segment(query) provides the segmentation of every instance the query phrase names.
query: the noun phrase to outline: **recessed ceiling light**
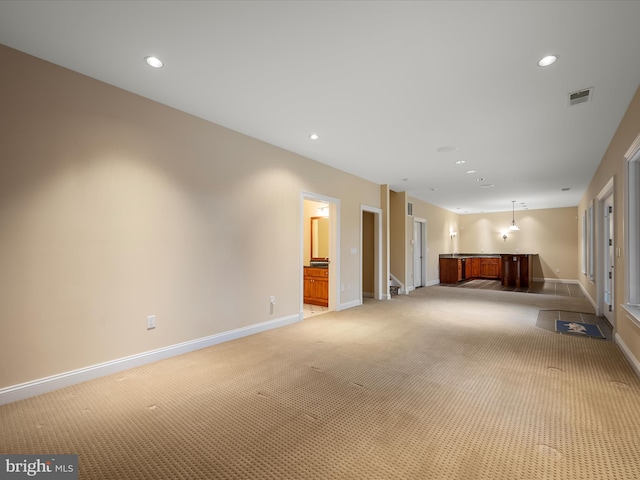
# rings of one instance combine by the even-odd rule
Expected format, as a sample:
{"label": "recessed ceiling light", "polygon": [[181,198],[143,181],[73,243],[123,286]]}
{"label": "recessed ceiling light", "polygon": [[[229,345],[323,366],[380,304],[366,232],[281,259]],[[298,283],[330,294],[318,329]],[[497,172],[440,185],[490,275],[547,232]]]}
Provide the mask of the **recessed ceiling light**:
{"label": "recessed ceiling light", "polygon": [[555,63],[559,56],[555,55],[547,55],[538,61],[538,66],[543,67],[545,67]]}
{"label": "recessed ceiling light", "polygon": [[478,182],[484,181],[484,178],[476,178],[475,181]]}
{"label": "recessed ceiling light", "polygon": [[319,135],[317,133],[313,133],[309,135],[309,137],[311,140],[315,140],[319,139]]}
{"label": "recessed ceiling light", "polygon": [[457,148],[456,146],[443,146],[439,148],[438,147],[437,152],[442,153],[452,152],[458,149]]}
{"label": "recessed ceiling light", "polygon": [[466,160],[459,160],[455,162],[457,165],[461,165],[466,163]]}
{"label": "recessed ceiling light", "polygon": [[465,172],[468,174],[477,173],[477,171],[475,170],[469,170]]}
{"label": "recessed ceiling light", "polygon": [[493,184],[484,184],[479,186],[482,188],[492,188],[496,186]]}
{"label": "recessed ceiling light", "polygon": [[150,66],[154,68],[160,68],[164,65],[162,61],[158,58],[154,56],[148,56],[143,60]]}

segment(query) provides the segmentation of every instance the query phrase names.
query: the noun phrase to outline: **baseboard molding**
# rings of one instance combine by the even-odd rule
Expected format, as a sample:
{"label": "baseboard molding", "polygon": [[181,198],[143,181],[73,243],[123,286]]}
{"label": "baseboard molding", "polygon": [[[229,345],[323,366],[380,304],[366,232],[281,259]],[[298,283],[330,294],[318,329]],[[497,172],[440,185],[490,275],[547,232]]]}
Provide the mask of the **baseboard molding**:
{"label": "baseboard molding", "polygon": [[164,359],[208,347],[218,344],[298,322],[302,319],[301,315],[297,314],[277,319],[173,345],[98,364],[0,389],[0,405],[6,404],[38,395],[72,385]]}
{"label": "baseboard molding", "polygon": [[535,282],[541,282],[558,283],[579,284],[579,281],[574,279],[568,279],[548,278],[544,278],[534,277],[533,280]]}
{"label": "baseboard molding", "polygon": [[631,351],[626,345],[620,336],[616,332],[615,337],[615,343],[619,346],[625,357],[630,364],[633,369],[638,377],[640,378],[640,361],[635,357]]}
{"label": "baseboard molding", "polygon": [[338,309],[339,311],[355,307],[362,305],[362,301],[359,299],[350,302],[339,304]]}
{"label": "baseboard molding", "polygon": [[580,287],[581,290],[594,309],[595,312],[598,312],[598,307],[597,303],[590,295],[584,287],[581,282],[577,282]]}
{"label": "baseboard molding", "polygon": [[428,281],[425,286],[434,286],[440,284],[439,278],[434,280]]}

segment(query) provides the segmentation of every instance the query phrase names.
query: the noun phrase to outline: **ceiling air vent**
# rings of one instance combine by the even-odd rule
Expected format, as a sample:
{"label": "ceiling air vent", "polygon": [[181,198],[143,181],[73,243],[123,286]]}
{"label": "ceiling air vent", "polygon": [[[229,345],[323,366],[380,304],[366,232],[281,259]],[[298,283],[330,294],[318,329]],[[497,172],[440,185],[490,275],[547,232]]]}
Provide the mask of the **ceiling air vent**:
{"label": "ceiling air vent", "polygon": [[572,106],[588,102],[591,100],[593,93],[593,88],[585,89],[570,93],[569,96],[569,105]]}

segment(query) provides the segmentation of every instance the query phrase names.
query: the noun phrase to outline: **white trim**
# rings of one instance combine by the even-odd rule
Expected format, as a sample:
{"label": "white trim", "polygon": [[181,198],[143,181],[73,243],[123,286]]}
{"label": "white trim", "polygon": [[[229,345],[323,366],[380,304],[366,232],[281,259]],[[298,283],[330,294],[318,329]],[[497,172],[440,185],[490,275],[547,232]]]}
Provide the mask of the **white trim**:
{"label": "white trim", "polygon": [[624,156],[624,158],[628,161],[630,161],[640,150],[640,134],[638,134],[636,138],[627,151]]}
{"label": "white trim", "polygon": [[414,245],[414,249],[412,253],[412,266],[413,278],[411,291],[417,289],[415,288],[426,286],[426,282],[428,275],[427,269],[428,245],[427,219],[415,216],[413,217],[412,232],[412,241],[415,240],[415,224],[419,222],[421,231],[420,236],[423,244],[420,247],[422,255],[421,266],[421,274],[420,285],[415,285],[415,243]]}
{"label": "white trim", "polygon": [[618,333],[616,333],[614,338],[616,343],[620,348],[623,354],[635,372],[638,377],[640,377],[640,362],[635,357],[631,351],[624,342]]}
{"label": "white trim", "polygon": [[573,279],[569,279],[547,278],[541,278],[537,277],[532,279],[535,282],[558,283],[578,284],[581,283],[577,280]]}
{"label": "white trim", "polygon": [[398,293],[401,294],[401,293],[404,294],[405,292],[405,288],[404,284],[397,279],[391,272],[389,275],[392,281],[400,287]]}
{"label": "white trim", "polygon": [[[615,308],[616,302],[615,297],[616,293],[615,276],[616,262],[614,257],[614,265],[611,266],[614,273],[611,285],[611,305],[613,309],[611,312],[607,312],[608,304],[605,303],[605,297],[604,292],[606,285],[606,277],[609,273],[605,268],[605,262],[607,262],[609,243],[609,239],[605,234],[609,225],[605,225],[605,202],[610,196],[613,210],[612,214],[615,218],[616,212],[614,183],[614,179],[612,176],[596,197],[597,202],[596,207],[596,242],[595,261],[597,266],[595,279],[596,287],[596,304],[597,302],[596,314],[600,316],[604,316],[615,329],[616,325]],[[614,248],[617,240],[615,236],[615,228],[610,233],[614,243]],[[606,313],[610,313],[609,318]]]}
{"label": "white trim", "polygon": [[580,287],[583,293],[587,299],[591,304],[594,309],[594,311],[597,311],[597,304],[593,298],[592,298],[584,287],[582,283],[578,282],[578,284]]}
{"label": "white trim", "polygon": [[355,307],[362,305],[362,301],[359,299],[350,302],[342,303],[338,306],[337,310],[339,311]]}
{"label": "white trim", "polygon": [[341,296],[340,287],[341,277],[340,268],[341,262],[340,251],[341,247],[340,242],[341,237],[340,226],[340,199],[310,192],[300,191],[299,219],[299,243],[300,247],[299,256],[299,294],[300,310],[303,312],[304,298],[304,201],[307,200],[324,202],[329,204],[330,234],[330,242],[329,293],[329,298],[328,311],[340,310],[339,303]]}
{"label": "white trim", "polygon": [[425,287],[428,286],[432,286],[440,284],[440,283],[439,279],[435,279],[426,283]]}
{"label": "white trim", "polygon": [[367,212],[374,215],[374,291],[371,295],[372,298],[386,300],[382,285],[382,267],[383,263],[382,258],[382,209],[361,204],[360,207],[360,259],[359,280],[361,293],[360,302],[362,303],[363,296],[368,296],[368,293],[362,292],[363,278],[362,279],[363,253],[363,213]]}
{"label": "white trim", "polygon": [[640,328],[640,306],[627,304],[622,304],[621,306],[626,313],[627,318],[636,326],[634,327]]}
{"label": "white trim", "polygon": [[298,322],[302,319],[300,314],[292,315],[228,331],[133,355],[46,377],[0,389],[0,405],[6,404],[56,390],[65,387],[144,365],[218,344]]}
{"label": "white trim", "polygon": [[[640,303],[640,253],[637,252],[640,243],[640,133],[624,156],[626,163],[624,173],[624,203],[625,217],[623,223],[624,231],[623,235],[624,249],[627,255],[627,260],[623,261],[624,267],[625,284],[624,301],[633,304]],[[620,250],[615,258],[625,258],[620,256]]]}

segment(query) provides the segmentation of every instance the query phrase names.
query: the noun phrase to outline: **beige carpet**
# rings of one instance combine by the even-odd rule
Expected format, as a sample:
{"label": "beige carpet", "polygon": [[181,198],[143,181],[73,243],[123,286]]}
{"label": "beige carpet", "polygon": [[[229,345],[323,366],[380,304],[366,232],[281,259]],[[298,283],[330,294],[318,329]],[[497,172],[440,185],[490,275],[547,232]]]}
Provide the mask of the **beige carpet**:
{"label": "beige carpet", "polygon": [[640,478],[640,383],[613,342],[562,335],[536,327],[539,310],[591,311],[586,299],[509,292],[425,287],[387,302],[367,301],[362,307],[321,315],[292,325],[0,407],[0,453],[78,453],[81,479],[504,479],[605,479],[628,480]]}

